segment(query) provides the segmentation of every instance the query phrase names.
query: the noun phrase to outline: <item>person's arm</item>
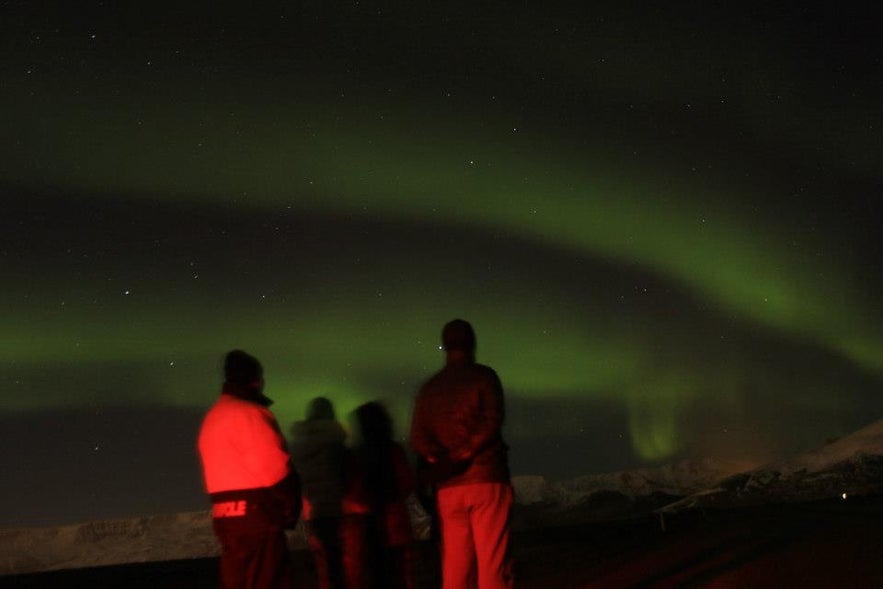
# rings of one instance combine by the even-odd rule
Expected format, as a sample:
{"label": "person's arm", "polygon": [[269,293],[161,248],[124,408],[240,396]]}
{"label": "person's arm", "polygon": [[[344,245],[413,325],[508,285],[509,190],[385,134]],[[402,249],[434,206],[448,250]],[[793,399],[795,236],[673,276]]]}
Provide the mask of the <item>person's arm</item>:
{"label": "person's arm", "polygon": [[504,406],[502,385],[496,373],[491,371],[489,378],[478,386],[475,392],[478,397],[478,414],[472,430],[469,435],[467,444],[455,454],[451,456],[452,460],[459,462],[470,460],[500,435],[504,417]]}
{"label": "person's arm", "polygon": [[250,413],[240,432],[240,444],[245,467],[255,479],[255,483],[259,486],[270,486],[280,481],[290,474],[290,457],[287,451],[284,438],[275,419],[270,411],[266,409],[260,409]]}
{"label": "person's arm", "polygon": [[435,439],[431,434],[428,425],[427,415],[428,411],[420,396],[418,395],[413,415],[410,434],[410,444],[414,451],[428,462],[433,463],[446,451]]}
{"label": "person's arm", "polygon": [[289,464],[289,473],[278,483],[272,487],[277,496],[282,507],[282,512],[281,517],[283,526],[287,529],[294,529],[301,514],[302,508],[302,490],[300,477],[293,465]]}

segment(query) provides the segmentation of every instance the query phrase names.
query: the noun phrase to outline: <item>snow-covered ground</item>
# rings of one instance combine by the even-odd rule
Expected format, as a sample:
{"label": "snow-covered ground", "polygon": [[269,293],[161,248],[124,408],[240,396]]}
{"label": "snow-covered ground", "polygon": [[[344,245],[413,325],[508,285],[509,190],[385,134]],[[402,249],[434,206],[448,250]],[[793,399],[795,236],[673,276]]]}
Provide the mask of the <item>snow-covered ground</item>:
{"label": "snow-covered ground", "polygon": [[552,482],[541,476],[522,476],[513,478],[516,502],[523,505],[545,503],[569,507],[578,505],[597,493],[617,493],[630,498],[642,497],[660,494],[675,496],[685,496],[706,488],[740,471],[736,465],[709,460],[697,461],[683,461],[658,467],[583,476],[561,482]]}
{"label": "snow-covered ground", "polygon": [[[618,518],[652,511],[673,512],[698,506],[728,507],[769,502],[800,501],[883,493],[883,419],[852,434],[788,461],[769,465],[747,472],[739,472],[738,465],[708,461],[685,461],[654,468],[584,476],[554,483],[541,476],[520,476],[513,479],[517,508],[515,526],[540,526]],[[207,511],[116,520],[97,521],[59,527],[10,529],[0,530],[0,575],[143,562],[189,559],[216,556],[219,550]],[[415,502],[411,507],[417,537],[427,538],[429,520]],[[293,549],[306,547],[303,530],[300,526],[288,536]]]}
{"label": "snow-covered ground", "polygon": [[830,442],[820,448],[797,456],[789,460],[770,464],[726,478],[719,482],[658,510],[669,513],[697,507],[731,507],[772,502],[812,501],[840,497],[843,501],[855,496],[883,494],[883,418],[851,434]]}
{"label": "snow-covered ground", "polygon": [[9,574],[100,566],[132,562],[144,562],[206,557],[218,554],[218,545],[211,528],[211,521],[208,511],[127,519],[94,521],[81,524],[42,528],[0,529],[0,574]]}
{"label": "snow-covered ground", "polygon": [[784,474],[792,474],[800,471],[819,472],[833,468],[841,464],[851,462],[861,462],[866,456],[883,456],[883,418],[849,435],[832,441],[819,449],[804,454],[784,463],[764,467],[765,470],[777,470]]}

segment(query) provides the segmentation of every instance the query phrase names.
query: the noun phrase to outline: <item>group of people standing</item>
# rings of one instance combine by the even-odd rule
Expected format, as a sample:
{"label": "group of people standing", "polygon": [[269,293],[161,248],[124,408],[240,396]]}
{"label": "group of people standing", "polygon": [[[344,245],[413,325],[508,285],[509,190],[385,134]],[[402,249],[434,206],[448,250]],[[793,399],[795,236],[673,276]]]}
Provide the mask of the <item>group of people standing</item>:
{"label": "group of people standing", "polygon": [[512,563],[509,553],[509,518],[513,497],[505,445],[501,432],[504,414],[503,390],[495,371],[475,361],[476,338],[470,323],[456,318],[441,330],[446,363],[417,393],[409,441],[416,456],[416,465],[409,464],[404,447],[394,440],[392,420],[382,404],[370,401],[354,411],[353,439],[347,444],[347,433],[336,417],[332,402],[323,396],[311,400],[305,419],[292,425],[289,445],[268,407],[272,402],[263,393],[263,374],[259,361],[239,349],[226,354],[222,394],[203,420],[198,443],[206,488],[212,501],[213,527],[222,547],[221,580],[224,588],[293,588],[290,557],[284,535],[302,516],[322,589],[411,589],[414,585],[411,524],[406,499],[415,492],[429,490],[427,506],[434,515],[441,552],[443,589],[496,589],[513,587]]}
{"label": "group of people standing", "polygon": [[332,403],[323,396],[310,401],[306,420],[295,423],[291,429],[290,453],[301,479],[303,517],[310,547],[314,554],[320,589],[368,588],[413,589],[413,575],[409,548],[412,540],[411,527],[406,500],[415,490],[415,477],[407,461],[404,448],[393,440],[392,422],[385,408],[378,402],[365,403],[355,410],[354,444],[345,445],[347,435],[342,425],[336,420]]}

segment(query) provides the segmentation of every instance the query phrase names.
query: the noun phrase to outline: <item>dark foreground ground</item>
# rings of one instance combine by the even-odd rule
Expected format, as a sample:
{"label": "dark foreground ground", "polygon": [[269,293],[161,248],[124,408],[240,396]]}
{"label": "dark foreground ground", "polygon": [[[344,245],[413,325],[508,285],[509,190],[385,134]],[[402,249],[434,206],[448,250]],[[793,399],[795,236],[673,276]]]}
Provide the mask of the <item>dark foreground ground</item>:
{"label": "dark foreground ground", "polygon": [[[639,588],[694,587],[719,588],[830,588],[834,589],[883,587],[883,497],[795,505],[765,506],[726,511],[691,512],[667,517],[665,532],[655,516],[621,522],[567,526],[517,532],[513,538],[518,589]],[[66,587],[121,587],[141,589],[192,589],[217,587],[216,559],[196,560],[119,566],[6,577],[0,577],[1,587],[52,589]],[[421,543],[417,548],[419,556],[419,588],[434,589],[439,586],[437,551],[431,543]],[[295,552],[299,588],[315,588],[314,573],[308,553]]]}

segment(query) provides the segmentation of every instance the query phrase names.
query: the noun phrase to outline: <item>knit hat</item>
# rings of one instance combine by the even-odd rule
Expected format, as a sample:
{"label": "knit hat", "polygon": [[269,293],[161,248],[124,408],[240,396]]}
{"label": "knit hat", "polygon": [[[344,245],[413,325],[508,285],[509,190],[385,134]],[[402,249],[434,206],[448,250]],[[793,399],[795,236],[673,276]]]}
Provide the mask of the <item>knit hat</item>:
{"label": "knit hat", "polygon": [[226,355],[224,365],[224,373],[226,382],[231,384],[246,385],[251,385],[259,382],[262,378],[263,372],[262,367],[258,360],[254,357],[241,350],[233,350]]}

